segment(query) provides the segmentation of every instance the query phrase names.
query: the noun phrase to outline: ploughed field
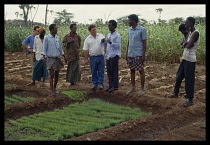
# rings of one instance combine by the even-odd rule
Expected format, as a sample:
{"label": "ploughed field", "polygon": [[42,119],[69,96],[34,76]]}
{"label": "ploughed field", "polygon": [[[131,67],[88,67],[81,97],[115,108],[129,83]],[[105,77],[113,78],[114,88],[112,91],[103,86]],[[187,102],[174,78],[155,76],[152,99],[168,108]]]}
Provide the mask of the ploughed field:
{"label": "ploughed field", "polygon": [[[4,90],[5,103],[4,110],[4,121],[5,127],[13,128],[16,125],[20,124],[19,128],[15,131],[17,135],[21,135],[29,134],[24,140],[39,140],[41,135],[43,140],[57,140],[74,141],[115,140],[122,141],[127,140],[131,141],[142,140],[197,140],[202,141],[206,140],[206,69],[204,65],[197,65],[196,68],[195,94],[194,105],[187,108],[180,106],[185,100],[184,80],[180,89],[180,96],[175,99],[170,99],[165,96],[173,92],[176,74],[179,64],[172,64],[152,62],[146,62],[145,70],[146,80],[145,84],[146,90],[146,94],[141,96],[137,94],[140,88],[140,80],[138,71],[136,74],[136,81],[137,91],[126,96],[126,92],[130,89],[130,74],[125,59],[121,58],[119,66],[119,90],[112,93],[99,90],[93,91],[90,89],[92,85],[91,80],[91,76],[89,66],[84,66],[83,57],[80,58],[82,75],[79,85],[71,86],[65,81],[66,75],[67,65],[61,69],[57,88],[60,93],[55,96],[50,96],[49,83],[49,79],[46,80],[46,86],[42,87],[39,82],[34,86],[27,86],[31,81],[31,67],[29,57],[24,52],[12,53],[5,52],[4,71],[5,75]],[[53,120],[64,124],[63,130],[66,130],[66,134],[53,134],[53,132],[62,132],[58,126],[49,125]],[[21,122],[26,124],[33,119],[41,118],[39,124],[35,119],[34,124],[29,124],[28,127],[21,127]],[[7,128],[4,135],[5,140],[13,140],[14,133],[12,137]],[[68,97],[68,91],[75,92],[80,91],[82,95],[77,96],[76,93]],[[105,88],[108,83],[106,72],[105,73]],[[71,123],[71,116],[75,117],[75,121]],[[45,133],[39,131],[46,126]],[[90,122],[89,129],[84,121]],[[72,134],[69,130],[74,130],[78,132]],[[89,110],[84,108],[92,108],[93,113]],[[72,115],[75,110],[81,110]],[[37,128],[29,127],[35,124]],[[87,127],[87,132],[82,131]],[[143,115],[138,114],[142,111]],[[42,121],[45,125],[41,126]],[[102,104],[97,106],[98,102]],[[49,123],[45,119],[50,120]],[[122,112],[124,110],[129,112]],[[104,122],[105,126],[102,125]]]}

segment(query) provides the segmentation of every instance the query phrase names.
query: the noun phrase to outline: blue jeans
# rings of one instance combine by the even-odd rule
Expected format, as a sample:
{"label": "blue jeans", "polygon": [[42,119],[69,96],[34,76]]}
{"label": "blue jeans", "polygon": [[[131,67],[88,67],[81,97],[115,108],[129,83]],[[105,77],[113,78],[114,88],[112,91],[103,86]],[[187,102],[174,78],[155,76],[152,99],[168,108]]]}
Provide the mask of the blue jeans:
{"label": "blue jeans", "polygon": [[104,78],[104,67],[105,65],[104,60],[104,56],[102,55],[100,56],[90,56],[90,66],[92,77],[92,82],[94,86],[103,86]]}

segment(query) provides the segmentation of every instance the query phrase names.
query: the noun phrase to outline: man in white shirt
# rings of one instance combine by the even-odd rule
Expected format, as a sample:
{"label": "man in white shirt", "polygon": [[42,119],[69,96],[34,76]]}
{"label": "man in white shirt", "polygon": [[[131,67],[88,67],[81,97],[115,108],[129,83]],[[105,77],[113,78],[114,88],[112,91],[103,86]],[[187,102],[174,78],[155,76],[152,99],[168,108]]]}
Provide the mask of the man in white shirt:
{"label": "man in white shirt", "polygon": [[[97,33],[95,25],[90,25],[88,28],[90,35],[85,39],[83,48],[84,52],[85,59],[85,63],[87,66],[90,62],[90,68],[91,70],[93,87],[90,89],[95,90],[98,86],[101,91],[103,89],[104,75],[104,64],[105,66],[104,59],[104,39],[105,37],[101,34]],[[90,60],[89,62],[89,58],[90,56]]]}

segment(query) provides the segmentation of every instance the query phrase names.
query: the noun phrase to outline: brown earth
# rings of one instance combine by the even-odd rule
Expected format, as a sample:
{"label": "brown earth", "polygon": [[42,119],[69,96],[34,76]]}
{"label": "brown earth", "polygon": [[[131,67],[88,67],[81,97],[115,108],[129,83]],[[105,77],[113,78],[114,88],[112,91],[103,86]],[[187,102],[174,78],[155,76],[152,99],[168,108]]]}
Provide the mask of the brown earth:
{"label": "brown earth", "polygon": [[[152,112],[152,116],[145,117],[127,121],[109,128],[70,139],[66,139],[66,141],[84,140],[88,141],[101,140],[116,140],[121,141],[127,140],[131,141],[142,140],[151,140],[155,141],[166,140],[185,140],[190,141],[195,140],[202,141],[206,141],[206,129],[202,127],[202,124],[206,123],[206,68],[202,65],[197,65],[196,68],[195,94],[194,105],[187,108],[182,107],[181,104],[185,101],[184,96],[184,81],[182,84],[180,90],[180,96],[176,99],[172,99],[166,98],[166,95],[173,91],[176,73],[176,72],[180,64],[171,64],[152,62],[147,62],[145,68],[146,80],[145,84],[146,88],[146,94],[141,96],[137,95],[138,91],[127,96],[125,94],[130,88],[130,78],[129,71],[124,58],[120,59],[119,70],[119,90],[115,92],[111,93],[99,90],[95,91],[90,90],[91,86],[91,78],[89,66],[84,66],[82,56],[81,59],[81,63],[82,77],[79,85],[69,87],[69,84],[65,81],[67,66],[61,69],[57,87],[60,92],[67,90],[75,90],[86,91],[88,94],[87,99],[92,98],[98,98],[113,103],[133,107],[137,107],[146,112]],[[4,119],[6,123],[10,119],[15,119],[37,113],[47,111],[51,111],[57,108],[62,108],[70,104],[82,101],[71,101],[64,95],[60,93],[54,97],[50,96],[49,83],[49,79],[46,80],[47,84],[47,87],[41,87],[39,83],[34,86],[27,86],[26,84],[31,82],[31,67],[29,59],[29,56],[22,52],[16,53],[11,53],[5,52],[5,66],[4,70],[5,74],[5,84],[15,84],[17,86],[5,88],[5,95],[9,97],[13,94],[24,97],[35,97],[36,100],[28,102],[5,105],[5,114]],[[136,73],[136,83],[138,90],[140,87],[140,82],[139,73]],[[104,85],[107,86],[107,76],[105,71],[105,81]]]}

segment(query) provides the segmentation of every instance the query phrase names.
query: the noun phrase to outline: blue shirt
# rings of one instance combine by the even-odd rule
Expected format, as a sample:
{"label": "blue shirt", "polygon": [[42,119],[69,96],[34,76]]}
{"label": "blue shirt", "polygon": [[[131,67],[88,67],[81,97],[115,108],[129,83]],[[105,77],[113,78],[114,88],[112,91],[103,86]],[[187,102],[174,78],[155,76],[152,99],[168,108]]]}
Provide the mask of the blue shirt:
{"label": "blue shirt", "polygon": [[107,36],[107,38],[110,38],[112,43],[110,44],[111,43],[107,43],[107,45],[105,59],[109,60],[109,58],[112,58],[116,56],[117,54],[120,58],[121,56],[121,37],[117,31],[116,31],[112,33],[110,32]]}
{"label": "blue shirt", "polygon": [[[34,40],[35,36],[32,34],[33,35],[29,35],[22,43],[26,45],[29,45],[31,50],[32,49],[33,49]],[[32,53],[28,50],[26,50],[27,54],[28,54]]]}
{"label": "blue shirt", "polygon": [[142,56],[143,52],[143,44],[142,40],[147,40],[146,28],[145,30],[145,28],[140,26],[141,25],[138,25],[133,29],[131,26],[128,30],[128,38],[129,42],[128,51],[128,57],[133,57]]}
{"label": "blue shirt", "polygon": [[44,37],[43,45],[42,49],[41,54],[46,56],[47,57],[57,57],[61,55],[65,55],[64,54],[61,43],[60,42],[59,38],[56,34],[54,38],[51,34],[48,34],[48,35]]}

